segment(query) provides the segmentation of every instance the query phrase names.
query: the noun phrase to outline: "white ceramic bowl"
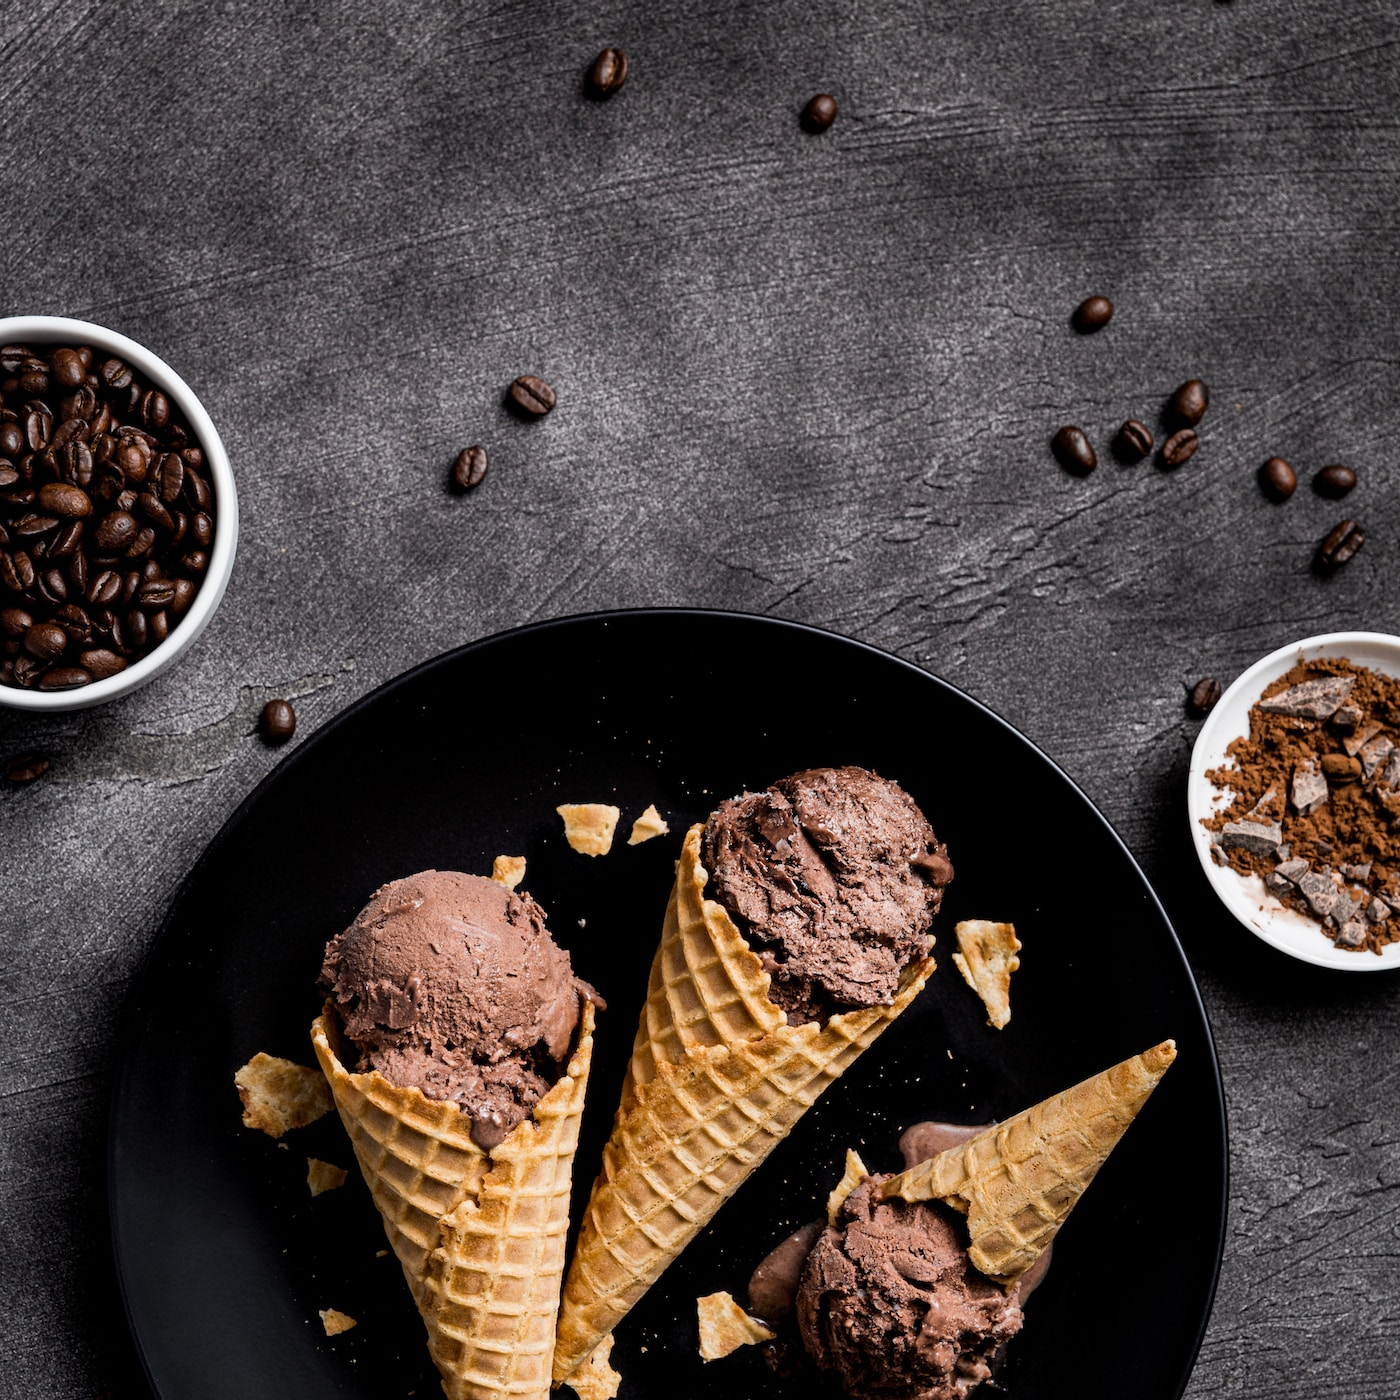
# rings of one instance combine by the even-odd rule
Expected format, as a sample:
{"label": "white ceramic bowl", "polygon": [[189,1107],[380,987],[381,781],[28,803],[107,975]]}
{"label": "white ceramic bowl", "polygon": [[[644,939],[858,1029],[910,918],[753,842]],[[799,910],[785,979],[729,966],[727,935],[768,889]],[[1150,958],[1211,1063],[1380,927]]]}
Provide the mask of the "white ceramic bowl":
{"label": "white ceramic bowl", "polygon": [[1315,922],[1278,902],[1257,876],[1243,877],[1229,867],[1217,865],[1211,855],[1210,834],[1200,822],[1229,801],[1228,796],[1208,781],[1207,770],[1230,765],[1225,752],[1231,742],[1249,731],[1249,710],[1266,687],[1298,663],[1323,658],[1344,658],[1389,676],[1400,676],[1400,637],[1369,632],[1336,632],[1309,638],[1269,654],[1239,675],[1204,721],[1193,750],[1187,782],[1187,805],[1193,842],[1205,875],[1224,904],[1246,928],[1275,948],[1298,959],[1321,966],[1351,972],[1400,969],[1400,941],[1386,946],[1379,956],[1370,952],[1354,952],[1336,947]]}
{"label": "white ceramic bowl", "polygon": [[126,337],[86,321],[48,316],[0,317],[0,344],[89,344],[98,355],[119,357],[170,399],[203,451],[215,501],[215,528],[208,569],[188,611],[164,642],[117,674],[75,690],[47,692],[0,684],[0,707],[32,711],[57,712],[88,708],[132,692],[175,663],[198,639],[224,595],[233,567],[238,531],[238,511],[235,485],[224,444],[202,404],[178,374],[153,353]]}

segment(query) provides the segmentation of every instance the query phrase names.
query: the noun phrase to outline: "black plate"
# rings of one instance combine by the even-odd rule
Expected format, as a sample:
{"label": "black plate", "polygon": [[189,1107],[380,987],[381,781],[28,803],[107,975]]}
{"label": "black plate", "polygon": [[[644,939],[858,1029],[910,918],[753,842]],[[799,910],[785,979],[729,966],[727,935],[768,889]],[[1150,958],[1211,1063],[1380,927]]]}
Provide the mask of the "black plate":
{"label": "black plate", "polygon": [[[865,646],[800,626],[731,614],[644,611],[568,619],[485,640],[420,667],[352,707],[291,755],[234,814],[180,890],[134,998],[116,1084],[110,1136],[110,1205],[119,1273],[138,1347],[160,1400],[440,1395],[412,1305],[334,1114],[278,1143],[241,1127],[231,1075],[258,1049],[313,1064],[308,1037],[322,947],[383,881],[432,866],[488,873],[497,853],[527,855],[527,881],[580,972],[607,996],[576,1175],[577,1220],[615,1105],[683,831],[721,797],[815,764],[864,764],[903,783],[947,842],[957,871],[937,926],[939,967],[924,994],[809,1114],[620,1327],[614,1359],[625,1376],[622,1397],[793,1396],[752,1349],[703,1367],[696,1352],[695,1297],[723,1288],[741,1296],[750,1268],[786,1232],[818,1214],[851,1144],[873,1168],[893,1168],[900,1129],[922,1117],[974,1122],[1005,1116],[1169,1035],[1181,1056],[1057,1240],[1055,1263],[1008,1355],[1001,1381],[1010,1396],[1178,1397],[1185,1386],[1212,1302],[1225,1222],[1227,1151],[1219,1071],[1199,995],[1169,922],[1136,864],[1093,806],[1043,754],[983,707],[925,672]],[[1013,920],[1025,945],[1008,1029],[996,1033],[948,957],[954,921],[971,916]],[[607,858],[577,856],[563,843],[556,803],[608,800],[623,808],[619,842]],[[346,1187],[311,1200],[304,1181],[308,1154],[352,1168]],[[621,838],[651,801],[669,818],[672,836],[629,848]],[[360,1320],[357,1329],[327,1341],[317,1314],[332,1305]]]}

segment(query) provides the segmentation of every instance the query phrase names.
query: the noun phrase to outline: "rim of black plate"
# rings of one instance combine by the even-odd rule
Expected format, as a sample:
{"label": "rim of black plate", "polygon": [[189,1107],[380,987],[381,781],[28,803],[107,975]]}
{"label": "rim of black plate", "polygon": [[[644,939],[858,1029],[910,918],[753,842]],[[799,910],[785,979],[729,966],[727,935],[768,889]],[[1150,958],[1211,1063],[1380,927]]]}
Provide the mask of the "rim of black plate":
{"label": "rim of black plate", "polygon": [[872,644],[811,624],[736,610],[687,607],[640,607],[570,614],[499,631],[438,654],[384,682],[337,713],[270,770],[232,812],[179,883],[134,979],[118,1027],[115,1070],[108,1108],[106,1160],[106,1199],[111,1247],[124,1315],[146,1381],[154,1395],[165,1400],[148,1361],[145,1343],[132,1310],[124,1266],[117,1207],[117,1180],[114,1161],[116,1129],[131,1068],[130,1043],[152,968],[167,939],[174,916],[199,872],[270,786],[295,769],[305,753],[384,696],[414,683],[420,676],[503,641],[535,633],[634,618],[722,618],[808,634],[860,650],[912,672],[969,703],[1004,730],[1033,749],[1085,802],[1108,837],[1123,853],[1142,882],[1183,966],[1206,1037],[1206,1045],[1218,1092],[1223,1155],[1215,1253],[1204,1307],[1176,1393],[1178,1400],[1188,1386],[1212,1314],[1220,1276],[1228,1218],[1229,1176],[1229,1128],[1224,1089],[1214,1035],[1191,965],[1163,905],[1134,856],[1098,807],[1060,765],[1011,723],[975,697],[923,667]]}

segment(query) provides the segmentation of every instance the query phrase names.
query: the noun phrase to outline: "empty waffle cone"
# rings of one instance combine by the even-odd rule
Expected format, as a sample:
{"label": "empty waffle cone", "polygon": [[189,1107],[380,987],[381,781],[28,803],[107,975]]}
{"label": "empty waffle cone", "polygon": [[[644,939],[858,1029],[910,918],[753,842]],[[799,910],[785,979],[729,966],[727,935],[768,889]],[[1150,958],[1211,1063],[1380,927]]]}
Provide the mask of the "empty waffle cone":
{"label": "empty waffle cone", "polygon": [[982,1274],[1010,1286],[1038,1259],[1175,1058],[1175,1041],[1168,1040],[1032,1107],[883,1183],[880,1196],[913,1201],[940,1199],[967,1215],[971,1262]]}
{"label": "empty waffle cone", "polygon": [[487,1400],[487,1396],[539,1400],[548,1394],[568,1217],[572,1167],[591,1059],[594,1007],[584,1003],[576,1048],[563,1074],[522,1122],[488,1153],[470,1139],[471,1120],[456,1103],[429,1099],[416,1088],[395,1087],[376,1071],[356,1074],[345,1069],[333,1014],[328,1010],[312,1024],[313,1044],[363,1174],[428,1331],[429,1348],[451,1400]]}
{"label": "empty waffle cone", "polygon": [[783,1011],[768,998],[770,977],[722,907],[702,895],[709,876],[700,861],[701,825],[687,832],[619,1107],[564,1285],[553,1370],[555,1384],[565,1382],[822,1093],[917,995],[935,964],[923,958],[906,969],[893,1004],[834,1015],[824,1024],[788,1025]]}

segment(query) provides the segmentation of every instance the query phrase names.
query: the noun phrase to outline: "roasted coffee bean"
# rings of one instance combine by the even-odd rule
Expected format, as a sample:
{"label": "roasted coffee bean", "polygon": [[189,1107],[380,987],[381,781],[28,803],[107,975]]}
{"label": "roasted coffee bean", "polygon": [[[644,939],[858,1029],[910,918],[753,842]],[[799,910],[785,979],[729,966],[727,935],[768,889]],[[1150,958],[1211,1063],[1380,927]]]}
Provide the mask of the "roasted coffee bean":
{"label": "roasted coffee bean", "polygon": [[59,518],[80,519],[91,514],[92,507],[90,498],[80,487],[60,482],[52,482],[41,487],[38,494],[38,504],[41,510]]}
{"label": "roasted coffee bean", "polygon": [[[80,420],[89,434],[105,430],[105,425],[99,426],[96,420],[98,409],[96,393],[84,383],[60,401],[59,409],[61,417],[65,420]],[[110,411],[105,409],[110,420]]]}
{"label": "roasted coffee bean", "polygon": [[110,390],[124,390],[133,383],[131,371],[120,359],[110,358],[102,364],[98,372],[102,383]]}
{"label": "roasted coffee bean", "polygon": [[60,606],[67,601],[67,587],[63,572],[57,568],[49,568],[40,573],[38,583],[47,599],[55,606]]}
{"label": "roasted coffee bean", "polygon": [[133,510],[137,499],[137,492],[129,488],[119,492],[114,503],[117,510],[129,513]]}
{"label": "roasted coffee bean", "polygon": [[175,591],[170,610],[177,617],[183,615],[192,602],[197,590],[196,585],[189,579],[181,578],[175,580]]}
{"label": "roasted coffee bean", "polygon": [[0,636],[12,639],[22,638],[24,634],[34,623],[34,617],[21,607],[10,606],[0,609]]}
{"label": "roasted coffee bean", "polygon": [[1194,431],[1188,428],[1173,433],[1163,445],[1161,454],[1163,462],[1170,467],[1180,466],[1193,456],[1199,445],[1199,439]]}
{"label": "roasted coffee bean", "polygon": [[167,396],[160,391],[152,389],[146,392],[141,399],[141,415],[147,427],[152,430],[159,431],[167,427],[170,419],[170,405]]}
{"label": "roasted coffee bean", "polygon": [[1198,681],[1190,691],[1189,702],[1192,711],[1199,716],[1207,715],[1215,706],[1223,694],[1221,682],[1213,677],[1205,677]]}
{"label": "roasted coffee bean", "polygon": [[832,126],[840,112],[835,97],[825,93],[818,93],[810,99],[802,113],[802,124],[809,132],[816,133],[824,132]]}
{"label": "roasted coffee bean", "polygon": [[140,571],[143,582],[147,582],[151,580],[164,577],[164,573],[158,560],[149,557],[143,564]]}
{"label": "roasted coffee bean", "polygon": [[1285,459],[1276,456],[1268,459],[1263,465],[1260,471],[1261,484],[1266,493],[1280,501],[1285,500],[1293,494],[1297,485],[1297,478],[1294,469]]}
{"label": "roasted coffee bean", "polygon": [[124,574],[119,606],[124,609],[128,608],[134,603],[138,591],[144,579],[140,569],[131,569]]}
{"label": "roasted coffee bean", "polygon": [[455,460],[452,476],[453,481],[458,489],[464,491],[472,489],[479,485],[486,475],[488,464],[488,457],[485,447],[478,445],[474,445],[462,451]]}
{"label": "roasted coffee bean", "polygon": [[77,644],[84,644],[90,639],[92,628],[91,620],[81,607],[73,603],[65,603],[54,615],[54,622],[63,629],[70,643]]}
{"label": "roasted coffee bean", "polygon": [[1115,443],[1118,454],[1126,460],[1142,460],[1150,454],[1155,444],[1154,436],[1144,424],[1137,420],[1127,420],[1121,426],[1116,437]]}
{"label": "roasted coffee bean", "polygon": [[128,647],[139,651],[145,648],[148,638],[147,616],[138,608],[132,608],[123,618],[123,629],[125,636],[125,642]]}
{"label": "roasted coffee bean", "polygon": [[[86,596],[88,571],[86,555],[80,551],[72,553],[67,566],[67,579],[70,588],[70,592],[82,596]],[[61,531],[59,538],[64,538]]]}
{"label": "roasted coffee bean", "polygon": [[166,611],[162,610],[148,615],[147,623],[148,637],[151,645],[155,645],[165,640],[169,632],[169,616]]}
{"label": "roasted coffee bean", "polygon": [[624,51],[609,47],[599,53],[593,64],[590,75],[592,88],[598,96],[609,97],[623,87],[628,75],[628,60]]}
{"label": "roasted coffee bean", "polygon": [[118,439],[115,449],[114,461],[126,481],[138,484],[146,481],[152,458],[151,448],[145,443],[134,439]]}
{"label": "roasted coffee bean", "polygon": [[0,552],[0,584],[14,592],[23,593],[33,586],[35,578],[32,561],[27,551],[20,549]]}
{"label": "roasted coffee bean", "polygon": [[70,557],[81,543],[84,527],[80,520],[71,519],[61,523],[60,527],[50,542],[47,555],[51,559],[62,559]]}
{"label": "roasted coffee bean", "polygon": [[75,666],[55,667],[46,672],[39,682],[39,688],[46,691],[71,690],[91,683],[92,678],[86,670]]}
{"label": "roasted coffee bean", "polygon": [[1113,304],[1106,296],[1094,295],[1081,302],[1073,314],[1072,321],[1074,328],[1082,334],[1089,334],[1104,328],[1111,320],[1114,310]]}
{"label": "roasted coffee bean", "polygon": [[157,495],[149,491],[138,496],[136,505],[139,512],[151,523],[168,532],[174,531],[174,521],[170,513]]}
{"label": "roasted coffee bean", "polygon": [[88,601],[95,606],[108,607],[119,598],[122,590],[122,577],[111,569],[103,571],[93,579],[87,593]]}
{"label": "roasted coffee bean", "polygon": [[90,448],[85,442],[75,441],[68,444],[59,455],[59,473],[62,479],[71,485],[86,491],[91,485],[95,469],[94,459]]}
{"label": "roasted coffee bean", "polygon": [[202,549],[206,550],[212,545],[213,537],[213,523],[211,517],[200,511],[191,518],[189,528],[191,539]]}
{"label": "roasted coffee bean", "polygon": [[23,419],[23,424],[25,439],[31,451],[38,452],[47,447],[52,426],[52,415],[42,410],[43,406],[30,405],[26,407]]}
{"label": "roasted coffee bean", "polygon": [[1357,480],[1356,472],[1349,467],[1339,464],[1327,465],[1317,473],[1313,481],[1314,490],[1319,494],[1336,500],[1346,495],[1355,487]]}
{"label": "roasted coffee bean", "polygon": [[170,605],[174,601],[175,587],[173,580],[161,578],[145,580],[137,589],[136,598],[139,605],[146,612],[158,611]]}
{"label": "roasted coffee bean", "polygon": [[5,764],[5,777],[10,783],[18,785],[32,782],[43,776],[51,767],[50,760],[36,753],[31,752],[13,756]]}
{"label": "roasted coffee bean", "polygon": [[1181,384],[1168,401],[1167,410],[1167,419],[1174,427],[1191,427],[1199,423],[1206,413],[1209,402],[1209,392],[1206,385],[1199,379],[1191,379]]}
{"label": "roasted coffee bean", "polygon": [[36,499],[37,494],[34,490],[23,487],[15,487],[6,492],[0,505],[11,510],[21,510],[32,505]]}
{"label": "roasted coffee bean", "polygon": [[291,738],[296,728],[296,715],[291,703],[284,699],[274,699],[267,702],[262,710],[259,721],[259,728],[264,738],[270,743],[281,743]]}
{"label": "roasted coffee bean", "polygon": [[548,414],[556,406],[556,394],[544,380],[532,375],[523,375],[516,378],[510,386],[510,398],[523,413],[536,417]]}
{"label": "roasted coffee bean", "polygon": [[30,511],[15,518],[11,523],[11,532],[17,536],[30,537],[42,535],[58,527],[59,521],[57,517]]}
{"label": "roasted coffee bean", "polygon": [[181,454],[187,468],[198,471],[204,468],[204,454],[201,448],[193,443],[181,450]]}
{"label": "roasted coffee bean", "polygon": [[77,351],[67,347],[62,347],[53,351],[49,358],[50,371],[55,381],[63,387],[74,388],[82,383],[84,375],[84,366]]}
{"label": "roasted coffee bean", "polygon": [[29,655],[42,662],[49,662],[62,655],[67,645],[67,635],[60,626],[51,622],[36,622],[26,630],[23,639],[24,649]]}
{"label": "roasted coffee bean", "polygon": [[85,441],[89,434],[88,426],[82,419],[66,417],[60,420],[50,439],[49,449],[56,454],[75,441]]}
{"label": "roasted coffee bean", "polygon": [[207,555],[203,550],[194,549],[182,556],[179,562],[186,572],[190,574],[201,574],[207,570],[209,560]]}
{"label": "roasted coffee bean", "polygon": [[27,370],[19,376],[19,387],[24,393],[32,395],[41,395],[47,393],[50,387],[50,377],[47,370],[35,370]]}
{"label": "roasted coffee bean", "polygon": [[1339,785],[1355,781],[1362,775],[1362,763],[1358,758],[1342,753],[1330,753],[1322,756],[1320,763],[1321,771],[1330,783]]}
{"label": "roasted coffee bean", "polygon": [[1366,536],[1361,526],[1354,520],[1348,519],[1341,522],[1326,536],[1319,549],[1319,562],[1326,569],[1330,570],[1339,568],[1351,560],[1364,544]]}
{"label": "roasted coffee bean", "polygon": [[118,673],[126,668],[127,662],[113,651],[101,647],[80,652],[78,662],[93,680],[102,680]]}
{"label": "roasted coffee bean", "polygon": [[206,481],[199,473],[187,468],[185,472],[185,496],[189,503],[198,511],[209,512],[212,502],[212,493]]}
{"label": "roasted coffee bean", "polygon": [[1097,467],[1096,453],[1082,430],[1078,426],[1067,425],[1059,429],[1052,440],[1052,450],[1057,460],[1064,469],[1078,475],[1086,475]]}
{"label": "roasted coffee bean", "polygon": [[97,526],[94,536],[94,541],[98,549],[106,553],[117,553],[123,551],[131,544],[139,529],[138,523],[128,511],[119,509],[106,516]]}
{"label": "roasted coffee bean", "polygon": [[174,503],[179,497],[185,485],[185,470],[183,461],[179,454],[174,452],[162,455],[157,468],[157,488],[163,502],[169,505]]}
{"label": "roasted coffee bean", "polygon": [[125,554],[128,559],[143,559],[150,555],[156,544],[156,531],[148,525],[140,529],[126,550]]}
{"label": "roasted coffee bean", "polygon": [[12,421],[6,421],[0,424],[0,455],[13,459],[18,457],[23,451],[25,447],[25,440],[24,435],[18,424]]}
{"label": "roasted coffee bean", "polygon": [[16,657],[13,664],[13,674],[16,683],[25,688],[35,688],[47,668],[47,664],[25,654]]}
{"label": "roasted coffee bean", "polygon": [[21,479],[18,470],[4,462],[0,460],[0,488],[7,488],[17,483]]}
{"label": "roasted coffee bean", "polygon": [[188,520],[186,514],[178,510],[172,512],[173,528],[168,545],[167,553],[183,541],[188,527]]}

